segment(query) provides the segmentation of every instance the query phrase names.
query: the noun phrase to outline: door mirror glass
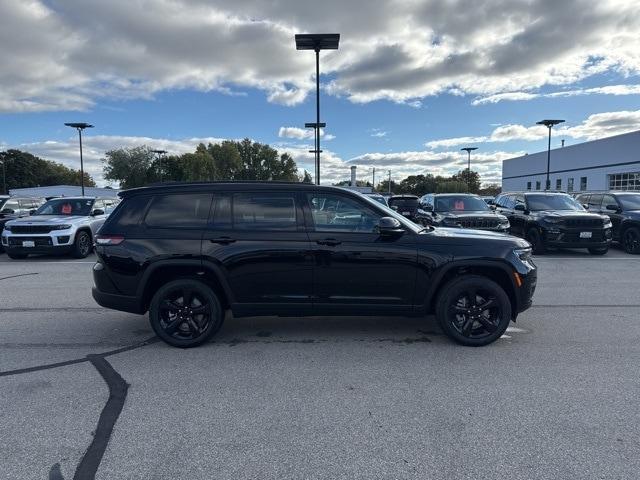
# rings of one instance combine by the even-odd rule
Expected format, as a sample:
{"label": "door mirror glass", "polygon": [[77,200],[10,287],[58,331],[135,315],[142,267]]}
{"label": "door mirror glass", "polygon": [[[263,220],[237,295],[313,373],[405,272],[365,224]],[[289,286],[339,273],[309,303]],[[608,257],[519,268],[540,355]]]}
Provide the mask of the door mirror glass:
{"label": "door mirror glass", "polygon": [[5,214],[13,214],[16,212],[12,209],[10,208],[6,208],[1,211],[0,212],[0,213]]}
{"label": "door mirror glass", "polygon": [[515,205],[514,210],[519,211],[520,211],[524,212],[526,209],[525,205],[520,203],[519,203]]}
{"label": "door mirror glass", "polygon": [[381,217],[377,225],[378,231],[382,236],[397,235],[401,234],[405,231],[401,223],[398,219],[391,217]]}
{"label": "door mirror glass", "polygon": [[101,209],[97,208],[92,211],[92,216],[97,216],[106,214],[105,213],[103,209]]}
{"label": "door mirror glass", "polygon": [[606,204],[606,209],[609,210],[614,211],[618,211],[619,209],[618,205],[616,204],[608,204],[607,206]]}
{"label": "door mirror glass", "polygon": [[31,215],[35,214],[36,210],[37,209],[32,209],[29,211],[29,215]]}
{"label": "door mirror glass", "polygon": [[588,209],[589,209],[589,204],[584,203],[582,204],[583,208]]}

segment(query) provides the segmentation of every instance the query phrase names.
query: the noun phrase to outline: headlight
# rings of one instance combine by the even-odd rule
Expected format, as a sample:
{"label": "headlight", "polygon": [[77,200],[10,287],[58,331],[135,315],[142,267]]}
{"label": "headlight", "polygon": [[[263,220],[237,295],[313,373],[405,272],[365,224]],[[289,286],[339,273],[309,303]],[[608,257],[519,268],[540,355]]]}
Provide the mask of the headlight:
{"label": "headlight", "polygon": [[443,219],[443,223],[445,226],[458,227],[460,226],[458,220],[454,218],[450,217],[446,217]]}
{"label": "headlight", "polygon": [[8,231],[6,232],[11,232],[11,227],[10,225],[6,225],[5,223],[4,230]]}
{"label": "headlight", "polygon": [[532,248],[528,247],[523,247],[525,248],[515,248],[513,251],[516,256],[523,262],[531,263]]}
{"label": "headlight", "polygon": [[499,224],[502,226],[508,226],[510,225],[509,221],[506,217],[503,217],[499,218]]}
{"label": "headlight", "polygon": [[543,218],[545,222],[553,224],[557,224],[561,222],[562,220],[561,218],[557,217],[545,217]]}
{"label": "headlight", "polygon": [[72,227],[73,226],[69,225],[63,224],[65,225],[59,225],[52,227],[51,226],[51,230],[66,230]]}

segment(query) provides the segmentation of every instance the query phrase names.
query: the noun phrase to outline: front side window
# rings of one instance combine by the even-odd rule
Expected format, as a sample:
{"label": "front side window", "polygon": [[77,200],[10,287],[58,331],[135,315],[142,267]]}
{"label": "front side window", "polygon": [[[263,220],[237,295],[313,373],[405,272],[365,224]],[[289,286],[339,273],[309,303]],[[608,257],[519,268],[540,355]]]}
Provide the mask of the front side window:
{"label": "front side window", "polygon": [[308,194],[307,196],[311,210],[313,220],[316,231],[339,232],[351,232],[370,233],[374,232],[379,219],[381,216],[368,207],[350,198],[337,195],[327,194]]}
{"label": "front side window", "polygon": [[589,207],[589,209],[594,210],[599,209],[602,202],[603,195],[601,194],[594,194],[592,195],[591,195],[588,202],[587,203]]}
{"label": "front side window", "polygon": [[602,200],[602,208],[603,210],[607,210],[607,206],[610,205],[618,207],[618,204],[615,198],[611,195],[608,195],[604,194]]}
{"label": "front side window", "polygon": [[569,196],[564,194],[555,194],[551,195],[537,194],[526,195],[526,199],[528,210],[534,211],[557,210],[569,210],[584,211],[583,207],[575,200]]}
{"label": "front side window", "polygon": [[91,212],[94,203],[94,199],[70,199],[60,198],[48,201],[35,212],[35,215],[75,216],[88,216]]}
{"label": "front side window", "polygon": [[296,202],[294,194],[286,193],[247,193],[235,194],[233,198],[233,224],[235,229],[246,230],[268,230],[293,231],[297,230]]}
{"label": "front side window", "polygon": [[625,194],[618,197],[625,211],[626,210],[640,210],[640,194]]}
{"label": "front side window", "polygon": [[162,228],[196,228],[204,226],[208,218],[211,199],[211,195],[202,193],[194,193],[192,194],[170,194],[155,197],[149,207],[144,223],[149,227]]}

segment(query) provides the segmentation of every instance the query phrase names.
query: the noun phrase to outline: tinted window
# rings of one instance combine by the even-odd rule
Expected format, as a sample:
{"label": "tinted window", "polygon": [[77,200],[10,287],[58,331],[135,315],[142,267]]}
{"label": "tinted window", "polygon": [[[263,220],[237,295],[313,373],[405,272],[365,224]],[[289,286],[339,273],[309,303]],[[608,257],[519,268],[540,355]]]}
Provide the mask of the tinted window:
{"label": "tinted window", "polygon": [[621,195],[618,197],[622,205],[625,210],[640,210],[640,194],[636,195]]}
{"label": "tinted window", "polygon": [[619,205],[618,204],[615,199],[612,195],[603,195],[602,204],[602,210],[606,209],[607,205],[613,205],[617,207]]}
{"label": "tinted window", "polygon": [[490,209],[485,202],[480,198],[471,196],[457,195],[450,195],[452,196],[436,197],[435,200],[435,211],[486,211]]}
{"label": "tinted window", "polygon": [[590,209],[599,209],[602,201],[603,195],[601,194],[592,194],[589,199],[587,203],[588,204]]}
{"label": "tinted window", "polygon": [[134,226],[139,224],[146,209],[146,207],[151,197],[149,196],[134,196],[123,201],[118,209],[111,218],[110,224],[112,222],[119,226],[124,227]]}
{"label": "tinted window", "polygon": [[159,196],[154,197],[152,201],[145,219],[145,224],[150,227],[171,228],[187,228],[202,227],[206,222],[208,217],[211,200],[211,194],[178,194]]}
{"label": "tinted window", "polygon": [[235,229],[252,230],[285,230],[289,231],[297,229],[295,195],[286,193],[281,194],[275,193],[248,193],[246,194],[235,194],[233,201],[233,223]]}
{"label": "tinted window", "polygon": [[389,199],[388,203],[390,207],[394,207],[394,206],[399,208],[403,207],[416,208],[419,206],[419,202],[417,198],[393,198],[393,197]]}
{"label": "tinted window", "polygon": [[214,197],[211,209],[212,215],[210,222],[210,227],[216,229],[230,229],[232,225],[231,218],[231,198],[227,195],[220,196],[216,195]]}
{"label": "tinted window", "polygon": [[584,210],[581,205],[568,195],[537,195],[533,194],[531,195],[527,195],[526,199],[528,204],[528,209],[533,211],[550,210]]}
{"label": "tinted window", "polygon": [[307,194],[316,231],[349,232],[373,232],[378,222],[380,216],[367,206],[360,203],[350,198],[336,195],[318,194]]}

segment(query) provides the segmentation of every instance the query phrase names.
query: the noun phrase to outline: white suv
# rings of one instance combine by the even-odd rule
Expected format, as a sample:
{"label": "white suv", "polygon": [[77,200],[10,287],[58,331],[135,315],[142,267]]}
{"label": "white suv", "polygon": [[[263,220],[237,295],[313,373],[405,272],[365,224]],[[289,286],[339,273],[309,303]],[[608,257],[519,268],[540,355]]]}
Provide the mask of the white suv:
{"label": "white suv", "polygon": [[77,258],[84,258],[90,253],[93,247],[93,238],[117,203],[118,199],[108,198],[82,197],[63,197],[49,200],[36,211],[32,216],[8,221],[2,232],[2,244],[10,258],[15,259],[25,258],[30,254],[59,254],[68,253]]}

